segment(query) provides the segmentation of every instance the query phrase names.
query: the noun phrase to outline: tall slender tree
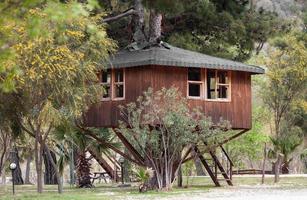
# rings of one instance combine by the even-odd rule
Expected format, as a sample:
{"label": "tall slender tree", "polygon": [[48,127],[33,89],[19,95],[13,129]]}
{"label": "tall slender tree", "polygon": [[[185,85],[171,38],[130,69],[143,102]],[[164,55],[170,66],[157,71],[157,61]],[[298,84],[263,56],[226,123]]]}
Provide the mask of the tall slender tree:
{"label": "tall slender tree", "polygon": [[[98,23],[97,18],[89,15],[90,9],[95,9],[89,5],[83,5],[76,2],[72,2],[64,4],[57,2],[49,2],[42,7],[36,7],[29,10],[21,24],[14,25],[18,36],[19,41],[11,47],[16,52],[15,59],[18,64],[23,71],[23,75],[16,75],[14,79],[16,83],[16,91],[7,95],[5,99],[10,99],[22,108],[15,113],[15,117],[24,131],[35,138],[34,150],[34,154],[37,173],[37,191],[41,193],[43,188],[42,180],[43,176],[43,152],[46,148],[47,155],[52,159],[49,147],[46,142],[51,132],[58,123],[65,118],[76,118],[81,117],[81,113],[90,104],[96,101],[102,92],[102,88],[97,82],[96,72],[101,70],[101,62],[106,59],[114,47],[113,42],[107,38],[104,27]],[[27,29],[28,26],[36,26],[29,32]],[[59,185],[59,192],[63,191]]]}

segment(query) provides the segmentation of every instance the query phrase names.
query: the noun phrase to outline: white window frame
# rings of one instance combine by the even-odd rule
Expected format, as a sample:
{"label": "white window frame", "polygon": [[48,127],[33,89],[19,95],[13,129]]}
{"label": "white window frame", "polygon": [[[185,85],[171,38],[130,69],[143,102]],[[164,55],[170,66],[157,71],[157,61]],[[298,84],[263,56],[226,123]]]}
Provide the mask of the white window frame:
{"label": "white window frame", "polygon": [[[105,87],[105,86],[109,85],[110,87],[110,92],[109,97],[105,98],[103,97],[102,96],[101,101],[115,101],[124,100],[125,98],[125,82],[126,84],[125,77],[125,70],[123,67],[123,82],[115,82],[115,73],[116,69],[111,69],[111,77],[110,83],[103,83],[102,80],[102,74],[108,72],[103,70],[102,70],[99,76],[100,82],[101,85]],[[123,85],[123,97],[116,97],[115,95],[116,85]],[[117,69],[120,70],[120,69],[121,68]]]}
{"label": "white window frame", "polygon": [[[115,100],[124,100],[125,98],[125,70],[124,68],[120,68],[118,69],[113,69],[112,76],[112,99]],[[123,81],[121,82],[115,82],[115,76],[116,70],[122,70],[123,72]],[[116,92],[115,92],[116,90],[116,86],[119,85],[123,85],[123,97],[117,97],[115,96]]]}
{"label": "white window frame", "polygon": [[[227,70],[210,69],[206,69],[205,72],[205,100],[207,101],[224,102],[230,102],[231,100],[231,79],[232,79],[231,75],[232,75],[231,71]],[[208,94],[207,89],[208,91],[207,84],[207,71],[210,70],[214,70],[215,72],[215,77],[216,81],[215,86],[215,96],[218,97],[218,86],[226,86],[228,87],[227,98],[222,98],[208,99]],[[227,72],[228,78],[228,83],[226,84],[219,83],[219,80],[217,75],[218,73],[218,71],[222,71]]]}
{"label": "white window frame", "polygon": [[109,83],[107,82],[103,83],[105,82],[102,82],[102,79],[103,73],[107,73],[107,70],[102,70],[99,76],[99,79],[100,83],[104,88],[105,90],[107,85],[108,86],[109,85],[110,87],[110,92],[108,97],[104,97],[102,96],[101,100],[103,101],[107,101],[111,100],[112,94],[112,70],[110,70],[110,81]]}
{"label": "white window frame", "polygon": [[[201,68],[200,70],[201,76],[201,80],[199,81],[190,81],[188,77],[188,69],[187,72],[187,98],[190,99],[203,100],[207,101],[222,102],[231,102],[231,85],[232,75],[231,71],[227,70],[209,69],[205,69]],[[215,72],[215,76],[216,80],[215,87],[216,97],[218,97],[217,90],[218,86],[226,86],[228,87],[227,98],[223,98],[209,99],[207,97],[207,70],[214,70]],[[195,84],[199,84],[200,86],[200,96],[198,97],[193,96],[189,96],[189,85],[190,83]],[[228,84],[225,84],[219,83],[218,76],[217,78],[218,71],[223,71],[227,72],[228,78]]]}

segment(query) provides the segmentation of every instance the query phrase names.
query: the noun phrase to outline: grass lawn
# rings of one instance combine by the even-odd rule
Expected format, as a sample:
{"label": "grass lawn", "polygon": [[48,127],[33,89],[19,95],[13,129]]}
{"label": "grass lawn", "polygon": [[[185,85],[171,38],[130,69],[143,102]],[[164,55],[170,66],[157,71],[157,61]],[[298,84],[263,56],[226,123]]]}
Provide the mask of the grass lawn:
{"label": "grass lawn", "polygon": [[[11,185],[4,186],[0,185],[0,199],[7,200],[16,199],[37,200],[35,199],[44,200],[93,200],[99,199],[103,200],[124,199],[159,199],[159,197],[168,197],[166,196],[176,197],[176,195],[183,195],[187,196],[196,194],[207,193],[210,189],[214,188],[209,178],[205,177],[193,177],[189,179],[190,188],[175,188],[170,192],[162,192],[150,191],[142,194],[138,193],[137,185],[133,185],[132,187],[122,188],[116,186],[118,185],[106,184],[102,184],[96,185],[96,187],[92,189],[77,189],[68,185],[64,186],[64,193],[61,195],[57,195],[57,186],[44,186],[44,193],[39,195],[36,192],[36,187],[31,185],[16,186],[16,194],[13,199]],[[275,187],[286,188],[307,188],[307,177],[282,177],[280,183]],[[261,177],[234,177],[234,183],[235,187],[250,186],[250,187],[260,185]],[[275,186],[273,182],[273,177],[266,177],[266,184],[268,187]],[[227,189],[227,186],[223,186],[222,189]],[[184,179],[184,184],[187,182]]]}

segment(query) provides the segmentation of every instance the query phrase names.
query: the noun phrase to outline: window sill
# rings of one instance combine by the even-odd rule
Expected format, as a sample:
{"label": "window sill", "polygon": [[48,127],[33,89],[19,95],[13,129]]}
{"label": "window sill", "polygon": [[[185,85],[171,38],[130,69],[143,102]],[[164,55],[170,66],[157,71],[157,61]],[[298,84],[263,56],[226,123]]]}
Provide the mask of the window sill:
{"label": "window sill", "polygon": [[201,100],[204,99],[202,97],[190,96],[188,96],[187,99]]}
{"label": "window sill", "polygon": [[228,101],[228,103],[232,101],[229,99],[204,99],[205,101],[212,102],[218,102],[227,103]]}
{"label": "window sill", "polygon": [[124,98],[114,98],[111,100],[116,101],[121,101],[126,99]]}
{"label": "window sill", "polygon": [[200,97],[194,97],[188,96],[187,99],[190,100],[199,100],[211,102],[216,102],[227,103],[231,102],[231,99],[207,99]]}
{"label": "window sill", "polygon": [[111,101],[111,98],[102,98],[101,101]]}
{"label": "window sill", "polygon": [[104,98],[100,100],[103,102],[108,101],[122,101],[126,99],[124,98],[112,98],[114,99],[108,98]]}

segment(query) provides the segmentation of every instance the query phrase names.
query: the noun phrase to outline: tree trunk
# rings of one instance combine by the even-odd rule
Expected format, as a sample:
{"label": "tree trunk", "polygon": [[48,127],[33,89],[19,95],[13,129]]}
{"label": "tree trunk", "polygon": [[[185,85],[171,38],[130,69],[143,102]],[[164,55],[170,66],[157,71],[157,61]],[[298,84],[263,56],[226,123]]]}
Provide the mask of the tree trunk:
{"label": "tree trunk", "polygon": [[46,153],[46,149],[44,149],[43,157],[44,161],[45,170],[44,177],[44,184],[49,185],[54,185],[58,184],[59,181],[56,174],[57,169],[54,168],[52,164],[52,160],[55,164],[57,162],[56,160],[56,156],[54,152],[50,151],[51,157],[51,158],[49,157],[47,151]]}
{"label": "tree trunk", "polygon": [[53,155],[47,146],[46,145],[44,149],[48,157],[49,161],[50,161],[52,166],[55,171],[56,178],[58,181],[57,180],[58,184],[58,193],[61,193],[59,194],[63,193],[63,185],[61,177],[58,169],[57,168],[56,162],[54,160],[55,154],[53,158]]}
{"label": "tree trunk", "polygon": [[4,169],[3,169],[1,174],[2,184],[5,185],[6,185],[6,173]]}
{"label": "tree trunk", "polygon": [[275,174],[274,179],[274,183],[278,183],[280,178],[280,167],[282,160],[283,157],[282,154],[278,154],[277,160],[274,165],[274,170]]}
{"label": "tree trunk", "polygon": [[36,131],[35,136],[35,162],[37,177],[37,191],[38,193],[42,193],[43,191],[43,178],[42,161],[43,147],[41,143],[42,143],[42,139],[40,134],[39,131]]}
{"label": "tree trunk", "polygon": [[144,12],[144,8],[142,2],[142,0],[134,0],[134,8],[137,13],[138,14],[134,15],[133,14],[132,21],[133,40],[133,41],[138,43],[142,43],[145,42],[146,38],[145,33],[145,25]]}
{"label": "tree trunk", "polygon": [[162,16],[160,12],[159,14],[156,10],[152,9],[150,11],[149,31],[149,42],[156,43],[160,39],[161,35],[161,30]]}
{"label": "tree trunk", "polygon": [[[130,162],[128,161],[130,160],[124,159],[123,168],[123,172],[124,182],[128,182],[132,181],[130,179],[129,173],[131,166]],[[125,153],[129,154],[128,153],[130,152],[126,149],[125,148]]]}
{"label": "tree trunk", "polygon": [[15,185],[20,185],[24,184],[24,182],[22,176],[22,172],[20,168],[19,158],[18,149],[15,147],[13,147],[13,151],[10,152],[10,161],[15,163],[17,167],[16,168],[13,172],[14,182]]}
{"label": "tree trunk", "polygon": [[77,150],[72,146],[74,145],[71,145],[70,156],[70,162],[69,166],[70,176],[70,184],[73,185],[76,183],[76,177],[75,170],[77,163]]}
{"label": "tree trunk", "polygon": [[183,185],[182,169],[182,166],[180,166],[178,170],[178,174],[177,185],[178,187],[182,187]]}
{"label": "tree trunk", "polygon": [[91,184],[91,179],[90,174],[91,176],[90,169],[91,167],[89,162],[87,158],[86,157],[86,153],[85,151],[81,151],[78,153],[77,168],[77,187],[82,188],[89,188],[93,187],[92,182]]}
{"label": "tree trunk", "polygon": [[27,157],[26,164],[25,179],[25,184],[32,184],[30,181],[30,169],[32,160],[32,156],[31,154]]}

